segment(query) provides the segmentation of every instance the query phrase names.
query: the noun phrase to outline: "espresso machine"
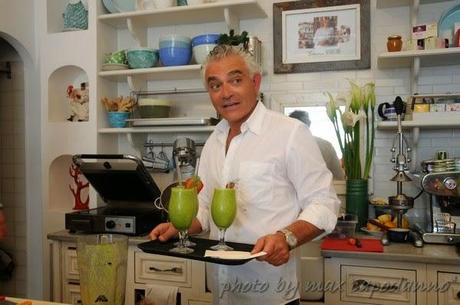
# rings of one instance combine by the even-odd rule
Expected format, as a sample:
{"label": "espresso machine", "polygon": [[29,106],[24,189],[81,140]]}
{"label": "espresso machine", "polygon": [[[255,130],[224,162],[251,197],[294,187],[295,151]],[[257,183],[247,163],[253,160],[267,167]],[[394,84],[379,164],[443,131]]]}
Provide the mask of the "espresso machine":
{"label": "espresso machine", "polygon": [[430,202],[427,211],[427,223],[425,229],[419,225],[415,225],[426,243],[449,244],[460,244],[460,172],[457,168],[453,170],[440,172],[434,171],[426,172],[420,176],[422,189],[429,194]]}
{"label": "espresso machine", "polygon": [[[197,159],[195,142],[189,138],[179,138],[174,141],[173,147],[173,157],[175,164],[176,169],[180,171],[182,180],[184,180],[194,175],[197,164]],[[175,181],[179,180],[178,179],[178,174],[179,173],[175,172]]]}

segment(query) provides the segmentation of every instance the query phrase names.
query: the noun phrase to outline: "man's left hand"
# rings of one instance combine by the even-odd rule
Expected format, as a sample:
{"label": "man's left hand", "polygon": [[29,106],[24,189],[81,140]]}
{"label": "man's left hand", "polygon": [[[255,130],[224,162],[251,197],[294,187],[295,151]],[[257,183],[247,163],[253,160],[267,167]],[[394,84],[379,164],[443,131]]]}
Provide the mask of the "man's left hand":
{"label": "man's left hand", "polygon": [[288,262],[289,258],[289,247],[285,239],[284,235],[279,233],[275,233],[264,236],[258,239],[251,253],[257,253],[263,251],[267,253],[267,255],[257,258],[258,260],[265,261],[275,266],[279,266]]}

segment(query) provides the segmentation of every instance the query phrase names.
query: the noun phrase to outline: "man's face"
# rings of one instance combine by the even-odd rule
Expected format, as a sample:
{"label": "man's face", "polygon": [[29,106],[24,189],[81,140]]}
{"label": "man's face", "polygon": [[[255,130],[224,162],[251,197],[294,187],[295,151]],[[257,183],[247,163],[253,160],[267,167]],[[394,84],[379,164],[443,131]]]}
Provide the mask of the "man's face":
{"label": "man's face", "polygon": [[205,78],[209,94],[214,107],[219,114],[228,121],[231,127],[240,127],[243,122],[249,117],[256,105],[257,101],[257,95],[260,87],[261,75],[256,73],[251,79],[247,65],[241,57],[236,55],[232,55],[220,60],[212,61],[207,65],[205,73]]}

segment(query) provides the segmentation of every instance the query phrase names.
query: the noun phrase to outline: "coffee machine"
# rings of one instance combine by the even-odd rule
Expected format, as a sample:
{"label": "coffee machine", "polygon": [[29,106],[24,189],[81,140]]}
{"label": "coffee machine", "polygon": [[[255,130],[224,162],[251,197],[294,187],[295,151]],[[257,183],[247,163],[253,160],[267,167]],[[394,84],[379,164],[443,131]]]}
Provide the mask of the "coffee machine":
{"label": "coffee machine", "polygon": [[173,157],[175,164],[176,169],[175,176],[175,181],[179,180],[177,170],[180,170],[181,174],[181,178],[184,180],[188,178],[194,174],[197,166],[197,158],[195,142],[189,138],[179,138],[174,141],[173,147]]}
{"label": "coffee machine", "polygon": [[426,243],[451,244],[460,244],[460,171],[456,169],[449,171],[433,171],[425,173],[420,177],[422,188],[429,194],[430,200],[430,204],[427,210],[427,217],[428,221],[425,229],[418,225],[417,228]]}

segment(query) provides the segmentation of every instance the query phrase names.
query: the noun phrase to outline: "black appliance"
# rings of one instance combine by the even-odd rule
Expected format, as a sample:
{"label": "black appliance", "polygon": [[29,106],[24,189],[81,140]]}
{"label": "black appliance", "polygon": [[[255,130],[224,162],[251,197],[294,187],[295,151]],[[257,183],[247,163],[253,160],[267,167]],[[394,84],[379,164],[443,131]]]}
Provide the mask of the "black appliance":
{"label": "black appliance", "polygon": [[167,219],[166,213],[154,207],[154,202],[161,194],[160,190],[143,164],[141,160],[134,156],[127,155],[82,154],[73,156],[73,161],[106,204],[106,206],[69,213],[65,214],[65,227],[71,232],[96,233],[117,233],[131,235],[142,235],[148,233],[153,227]]}

